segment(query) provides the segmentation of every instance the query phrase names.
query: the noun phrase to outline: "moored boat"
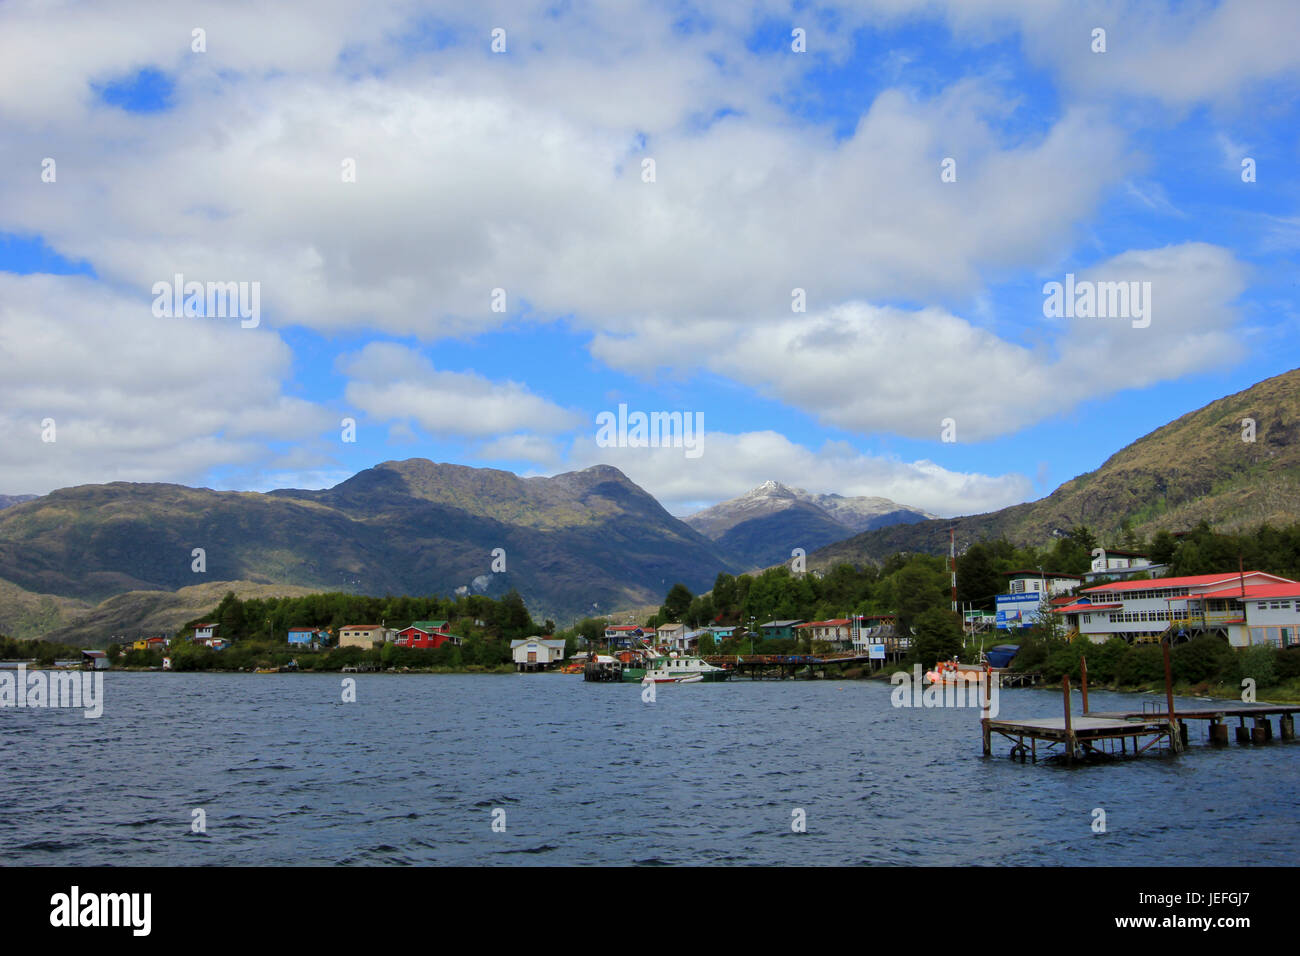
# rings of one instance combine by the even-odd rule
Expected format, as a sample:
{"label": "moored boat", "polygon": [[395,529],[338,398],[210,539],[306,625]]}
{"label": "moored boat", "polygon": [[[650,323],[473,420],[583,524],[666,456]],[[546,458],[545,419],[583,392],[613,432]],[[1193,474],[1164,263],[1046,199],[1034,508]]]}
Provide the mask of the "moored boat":
{"label": "moored boat", "polygon": [[640,677],[634,678],[628,676],[628,670],[624,671],[624,681],[664,683],[680,683],[719,682],[727,680],[731,674],[728,670],[708,663],[698,657],[668,655],[655,658],[650,661]]}
{"label": "moored boat", "polygon": [[930,684],[951,685],[980,684],[988,680],[990,674],[998,671],[985,662],[968,664],[958,662],[954,659],[937,663],[934,668],[923,675],[926,682]]}

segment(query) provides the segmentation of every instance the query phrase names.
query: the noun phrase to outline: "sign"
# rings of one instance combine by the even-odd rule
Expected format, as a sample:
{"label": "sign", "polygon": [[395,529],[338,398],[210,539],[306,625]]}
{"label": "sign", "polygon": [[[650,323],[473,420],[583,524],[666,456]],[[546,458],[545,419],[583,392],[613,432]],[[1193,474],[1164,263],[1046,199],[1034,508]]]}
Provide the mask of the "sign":
{"label": "sign", "polygon": [[870,660],[885,660],[885,644],[872,644],[868,646]]}
{"label": "sign", "polygon": [[1000,594],[996,596],[996,624],[999,629],[1009,629],[1029,626],[1031,618],[1036,615],[1042,601],[1041,595],[1036,592],[1026,593]]}

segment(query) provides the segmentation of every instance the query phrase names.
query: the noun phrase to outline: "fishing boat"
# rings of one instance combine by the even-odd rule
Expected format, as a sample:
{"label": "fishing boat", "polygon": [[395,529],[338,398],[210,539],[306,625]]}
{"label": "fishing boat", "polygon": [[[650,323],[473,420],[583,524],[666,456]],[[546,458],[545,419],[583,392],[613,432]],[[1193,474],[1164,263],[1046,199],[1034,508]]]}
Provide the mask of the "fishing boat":
{"label": "fishing boat", "polygon": [[670,655],[666,655],[652,659],[639,677],[628,677],[628,670],[624,670],[624,680],[630,682],[679,683],[717,682],[726,681],[730,676],[729,670],[709,664],[699,657]]}

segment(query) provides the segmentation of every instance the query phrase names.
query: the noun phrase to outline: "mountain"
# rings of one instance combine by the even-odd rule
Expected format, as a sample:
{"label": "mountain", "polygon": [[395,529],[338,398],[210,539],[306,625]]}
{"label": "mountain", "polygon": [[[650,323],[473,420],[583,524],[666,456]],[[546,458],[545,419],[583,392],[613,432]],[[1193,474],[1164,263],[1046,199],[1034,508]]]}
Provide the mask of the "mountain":
{"label": "mountain", "polygon": [[719,504],[684,519],[692,527],[713,541],[748,567],[767,567],[789,560],[793,548],[803,548],[806,553],[866,530],[925,520],[934,516],[917,509],[901,505],[883,497],[847,497],[836,494],[814,494],[770,480],[742,496]]}
{"label": "mountain", "polygon": [[[1300,372],[1297,368],[1191,412],[1141,438],[1112,455],[1100,468],[1070,480],[1044,499],[980,515],[930,521],[868,532],[836,543],[809,557],[809,567],[823,568],[839,562],[878,561],[898,551],[947,553],[950,528],[956,528],[959,543],[1004,536],[1017,545],[1040,545],[1078,525],[1087,525],[1103,543],[1113,543],[1125,519],[1138,535],[1192,529],[1203,520],[1220,530],[1231,531],[1267,523],[1281,526],[1300,520]],[[1250,436],[1246,418],[1255,424]]]}
{"label": "mountain", "polygon": [[38,496],[29,494],[25,495],[6,495],[0,494],[0,510],[35,499]]}
{"label": "mountain", "polygon": [[[453,594],[457,589],[496,596],[517,588],[535,616],[559,619],[636,604],[657,603],[676,580],[696,591],[709,587],[718,572],[739,570],[718,546],[667,512],[616,468],[601,465],[552,477],[521,478],[509,472],[411,460],[373,466],[330,489],[317,491],[221,492],[171,484],[115,483],[67,488],[0,511],[0,580],[32,595],[97,603],[131,591],[174,591],[206,581],[232,581],[373,594]],[[192,571],[195,548],[203,548],[204,571]]]}

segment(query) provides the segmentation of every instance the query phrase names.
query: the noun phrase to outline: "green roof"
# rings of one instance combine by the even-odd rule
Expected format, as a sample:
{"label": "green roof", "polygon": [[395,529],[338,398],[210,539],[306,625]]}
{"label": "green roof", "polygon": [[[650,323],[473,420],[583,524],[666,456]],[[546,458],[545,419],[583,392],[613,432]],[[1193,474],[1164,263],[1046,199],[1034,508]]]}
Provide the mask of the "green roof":
{"label": "green roof", "polygon": [[411,626],[419,629],[428,631],[433,630],[438,630],[450,623],[445,620],[437,620],[435,621],[419,621],[413,622]]}

